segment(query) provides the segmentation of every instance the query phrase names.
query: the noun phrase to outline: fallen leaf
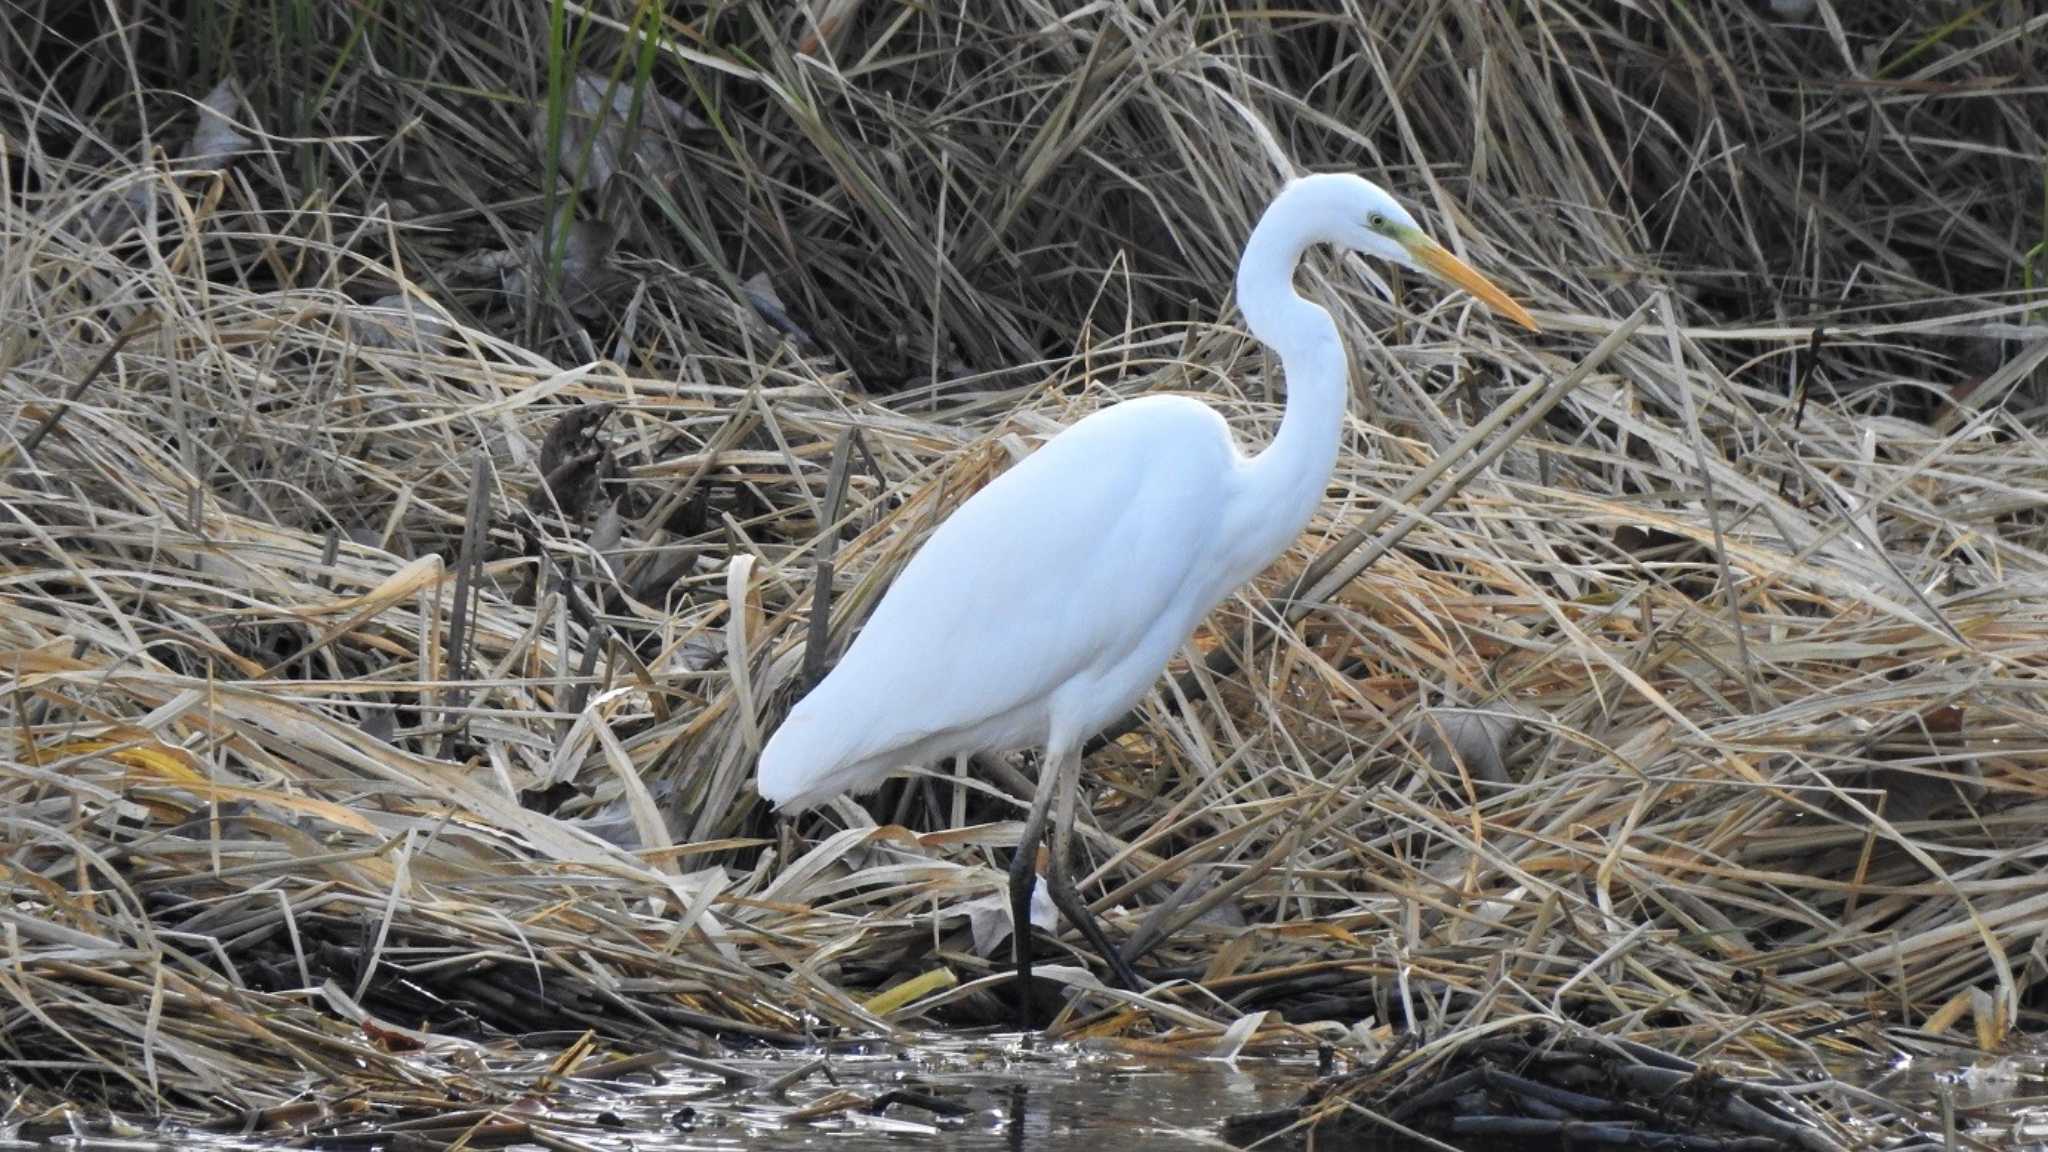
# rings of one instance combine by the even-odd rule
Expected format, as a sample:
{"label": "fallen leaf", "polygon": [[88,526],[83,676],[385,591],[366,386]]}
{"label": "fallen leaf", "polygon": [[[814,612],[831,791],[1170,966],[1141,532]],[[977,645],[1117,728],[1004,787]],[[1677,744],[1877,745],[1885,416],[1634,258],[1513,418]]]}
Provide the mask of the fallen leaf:
{"label": "fallen leaf", "polygon": [[[974,950],[977,955],[988,956],[1011,935],[1012,925],[1008,892],[1004,891],[942,909],[939,914],[942,919],[965,913],[969,918]],[[1030,904],[1030,920],[1033,925],[1049,932],[1057,925],[1057,910],[1042,878],[1035,879]]]}

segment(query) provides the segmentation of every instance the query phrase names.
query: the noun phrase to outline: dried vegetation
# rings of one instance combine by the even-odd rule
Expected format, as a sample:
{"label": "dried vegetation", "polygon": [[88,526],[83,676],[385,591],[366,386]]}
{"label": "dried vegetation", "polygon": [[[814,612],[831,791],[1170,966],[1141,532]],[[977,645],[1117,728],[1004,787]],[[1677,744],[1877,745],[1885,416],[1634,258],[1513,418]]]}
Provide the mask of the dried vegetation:
{"label": "dried vegetation", "polygon": [[[1316,260],[1301,282],[1339,313],[1361,383],[1325,511],[1295,552],[1216,616],[1129,726],[1089,757],[1082,889],[1158,986],[1144,997],[1106,990],[1068,939],[1046,973],[1075,993],[1055,1032],[1194,1050],[1317,1040],[1358,1049],[1535,1019],[1766,1072],[2005,1039],[2030,1021],[2048,965],[2048,453],[2043,447],[2048,15],[2030,3],[1822,3],[1796,21],[1738,4],[1338,2],[1322,13],[1212,4],[995,5],[773,4],[25,4],[0,33],[0,652],[8,703],[0,799],[0,1070],[40,1096],[258,1119],[332,1077],[370,1101],[416,1099],[420,1034],[593,1032],[607,1044],[669,1048],[913,1031],[990,1020],[1004,1002],[996,896],[1035,765],[1025,758],[962,778],[948,764],[784,827],[750,793],[753,750],[933,522],[1049,430],[1127,395],[1182,390],[1216,403],[1251,442],[1271,432],[1284,391],[1229,300],[1235,253],[1265,199],[1295,170],[1348,167],[1382,181],[1547,321],[1540,337],[1501,325],[1465,298]],[[1570,376],[1577,385],[1491,463],[1401,494],[1488,414]],[[1295,584],[1333,550],[1362,575]]]}

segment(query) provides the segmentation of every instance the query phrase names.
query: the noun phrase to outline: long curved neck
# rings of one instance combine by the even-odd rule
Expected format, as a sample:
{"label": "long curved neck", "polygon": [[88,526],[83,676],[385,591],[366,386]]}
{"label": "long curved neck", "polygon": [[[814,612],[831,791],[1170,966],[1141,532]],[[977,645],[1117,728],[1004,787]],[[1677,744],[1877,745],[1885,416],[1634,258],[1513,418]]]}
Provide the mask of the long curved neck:
{"label": "long curved neck", "polygon": [[1291,545],[1320,505],[1338,452],[1348,397],[1348,363],[1338,331],[1329,314],[1294,291],[1292,276],[1302,254],[1313,239],[1286,208],[1284,195],[1263,217],[1246,246],[1237,277],[1237,301],[1253,335],[1278,353],[1288,387],[1283,420],[1273,442],[1245,464],[1247,521],[1239,538],[1258,543],[1259,569]]}

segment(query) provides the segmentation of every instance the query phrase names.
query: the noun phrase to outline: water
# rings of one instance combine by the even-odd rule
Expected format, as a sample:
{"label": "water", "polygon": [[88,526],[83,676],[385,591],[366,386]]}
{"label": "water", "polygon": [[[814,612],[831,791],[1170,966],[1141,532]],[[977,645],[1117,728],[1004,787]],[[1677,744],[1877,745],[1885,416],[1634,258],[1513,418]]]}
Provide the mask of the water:
{"label": "water", "polygon": [[1907,1060],[1869,1077],[1862,1086],[1877,1095],[1904,1103],[1939,1121],[1945,1110],[1954,1129],[1993,1147],[2020,1152],[2048,1152],[2048,1052],[2031,1052],[1993,1057]]}
{"label": "water", "polygon": [[[545,1125],[548,1133],[603,1152],[782,1152],[799,1149],[847,1152],[912,1149],[952,1152],[1161,1152],[1231,1148],[1219,1135],[1225,1117],[1280,1107],[1295,1101],[1316,1075],[1313,1057],[1242,1058],[1234,1064],[1129,1055],[1059,1046],[1026,1049],[1011,1041],[955,1042],[869,1054],[792,1053],[723,1062],[755,1079],[751,1085],[730,1086],[719,1075],[678,1064],[616,1080],[569,1079],[540,1107],[528,1089],[548,1067],[547,1054],[503,1054],[503,1059],[422,1065],[464,1083],[507,1117]],[[2030,1053],[2003,1057],[1919,1059],[1842,1078],[1938,1122],[1945,1108],[1955,1129],[1988,1145],[2017,1152],[2048,1152],[2048,1055]],[[295,1133],[253,1139],[96,1122],[41,1141],[9,1140],[0,1127],[0,1152],[170,1152],[174,1149],[252,1152],[323,1146],[319,1141],[284,1143]],[[892,1091],[912,1096],[873,1114],[863,1106]],[[425,1136],[442,1145],[455,1140],[466,1120]],[[474,1145],[538,1150],[542,1144],[477,1140]],[[358,1125],[327,1130],[336,1134],[367,1131]],[[946,1106],[940,1113],[920,1105],[935,1101]],[[449,1104],[450,1109],[474,1107],[482,1101]]]}
{"label": "water", "polygon": [[[835,1056],[778,1097],[760,1086],[815,1062],[817,1053],[724,1062],[761,1079],[753,1088],[729,1089],[717,1075],[674,1066],[619,1082],[569,1081],[544,1114],[519,1106],[515,1092],[499,1103],[507,1114],[545,1122],[550,1132],[608,1152],[781,1152],[799,1149],[867,1152],[913,1148],[961,1152],[1160,1152],[1229,1148],[1218,1133],[1225,1117],[1290,1104],[1315,1077],[1314,1058],[1240,1059],[1234,1064],[1090,1052],[1062,1046],[1035,1052],[993,1042],[922,1047],[911,1053]],[[281,1141],[96,1126],[90,1134],[51,1137],[40,1143],[0,1139],[0,1148],[97,1152],[168,1152],[172,1149],[211,1149],[217,1152],[272,1152],[287,1146]],[[900,1102],[875,1115],[855,1107],[810,1121],[794,1120],[791,1114],[839,1099],[871,1100],[892,1089],[915,1093],[963,1110],[952,1117]],[[532,1082],[545,1060],[496,1067],[493,1075],[508,1088]]]}

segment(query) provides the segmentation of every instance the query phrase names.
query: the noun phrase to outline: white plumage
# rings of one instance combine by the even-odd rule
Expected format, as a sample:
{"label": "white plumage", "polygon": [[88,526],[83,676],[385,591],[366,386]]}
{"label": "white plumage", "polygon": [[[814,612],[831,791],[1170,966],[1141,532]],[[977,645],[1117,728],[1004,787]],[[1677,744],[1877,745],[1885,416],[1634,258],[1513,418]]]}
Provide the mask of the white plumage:
{"label": "white plumage", "polygon": [[[1056,790],[1063,799],[1049,886],[1055,899],[1128,984],[1136,980],[1074,896],[1063,872],[1080,745],[1139,700],[1207,613],[1290,545],[1315,512],[1338,450],[1349,391],[1344,348],[1328,313],[1293,292],[1292,273],[1307,246],[1326,241],[1459,283],[1529,328],[1527,311],[1427,237],[1389,194],[1355,175],[1316,175],[1292,181],[1270,205],[1247,244],[1237,278],[1238,303],[1253,334],[1280,353],[1289,387],[1285,415],[1272,444],[1254,456],[1240,452],[1220,414],[1191,398],[1161,394],[1118,403],[1074,424],[978,492],[947,519],[908,563],[833,671],[791,710],[759,757],[757,791],[785,809],[800,809],[842,792],[871,790],[893,771],[966,753],[1043,746],[1047,758],[1012,873],[1012,911],[1021,922],[1031,883],[1030,859]],[[1021,1016],[1028,1002],[1029,940],[1016,937]]]}
{"label": "white plumage", "polygon": [[[1205,613],[1247,575],[1215,550],[1220,513],[1233,506],[1243,463],[1221,418],[1204,404],[1183,397],[1158,395],[1118,404],[1077,423],[986,486],[945,520],[903,570],[832,673],[794,708],[759,759],[759,792],[786,808],[799,809],[844,791],[868,792],[896,768],[940,761],[955,754],[1043,746],[1057,724],[1086,736],[1134,704]],[[1171,579],[1161,579],[1155,557],[1184,557]]]}

